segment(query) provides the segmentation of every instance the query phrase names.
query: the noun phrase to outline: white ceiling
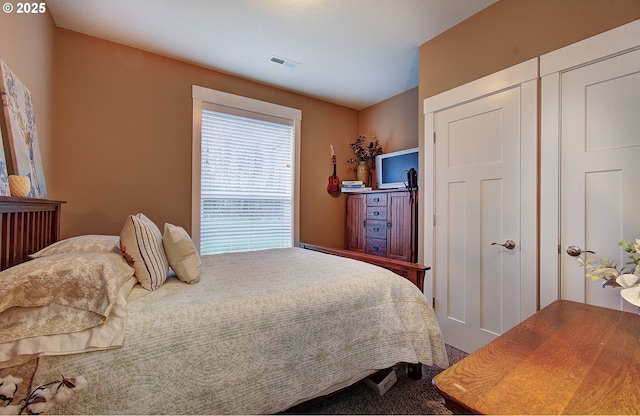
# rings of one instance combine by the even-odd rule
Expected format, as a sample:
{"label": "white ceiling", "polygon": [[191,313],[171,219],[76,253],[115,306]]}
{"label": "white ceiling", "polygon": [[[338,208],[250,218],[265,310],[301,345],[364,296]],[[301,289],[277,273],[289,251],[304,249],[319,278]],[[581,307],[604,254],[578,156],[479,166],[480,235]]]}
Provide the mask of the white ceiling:
{"label": "white ceiling", "polygon": [[[184,61],[360,110],[417,86],[418,82],[418,48],[422,44],[488,6],[497,0],[46,0],[47,5],[57,26]],[[269,61],[273,55],[301,63],[296,69]]]}

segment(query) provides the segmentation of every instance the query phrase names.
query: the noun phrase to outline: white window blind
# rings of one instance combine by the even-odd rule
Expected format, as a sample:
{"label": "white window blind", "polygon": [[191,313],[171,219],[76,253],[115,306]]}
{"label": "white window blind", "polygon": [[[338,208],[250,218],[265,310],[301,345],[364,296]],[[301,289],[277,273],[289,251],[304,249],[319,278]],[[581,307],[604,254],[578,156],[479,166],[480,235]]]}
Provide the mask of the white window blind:
{"label": "white window blind", "polygon": [[292,121],[238,110],[214,111],[221,106],[203,106],[201,126],[201,185],[200,250],[202,254],[286,247],[291,247],[293,243],[294,221],[294,126]]}

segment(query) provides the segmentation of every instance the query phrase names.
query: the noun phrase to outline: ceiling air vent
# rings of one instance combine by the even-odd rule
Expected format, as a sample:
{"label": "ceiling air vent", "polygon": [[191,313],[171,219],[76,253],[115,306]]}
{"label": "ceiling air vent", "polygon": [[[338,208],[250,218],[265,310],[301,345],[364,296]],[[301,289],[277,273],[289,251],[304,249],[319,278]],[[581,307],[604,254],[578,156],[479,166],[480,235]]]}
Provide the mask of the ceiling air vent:
{"label": "ceiling air vent", "polygon": [[301,64],[297,62],[284,58],[278,56],[272,55],[269,59],[270,61],[275,63],[281,65],[294,69],[298,68]]}

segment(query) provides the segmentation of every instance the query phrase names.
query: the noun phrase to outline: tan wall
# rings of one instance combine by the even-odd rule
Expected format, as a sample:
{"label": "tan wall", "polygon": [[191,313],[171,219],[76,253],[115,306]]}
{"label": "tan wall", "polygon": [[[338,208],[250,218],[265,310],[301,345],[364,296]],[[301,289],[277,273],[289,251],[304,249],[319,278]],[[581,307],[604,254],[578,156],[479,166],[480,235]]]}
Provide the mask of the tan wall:
{"label": "tan wall", "polygon": [[[193,84],[302,109],[301,176],[301,241],[343,247],[345,198],[333,198],[326,192],[327,178],[332,172],[329,144],[334,144],[339,160],[345,160],[349,153],[348,140],[358,133],[358,112],[353,110],[252,82],[128,47],[58,28],[56,32],[56,90],[55,104],[56,162],[55,167],[56,187],[59,197],[68,201],[63,213],[63,236],[91,233],[118,233],[127,214],[143,212],[161,226],[167,221],[190,229],[192,110],[191,88]],[[346,176],[345,164],[338,164],[338,176]]]}
{"label": "tan wall", "polygon": [[418,147],[418,88],[416,87],[363,110],[359,113],[359,132],[369,137],[376,136],[379,140],[385,153],[414,147]]}
{"label": "tan wall", "polygon": [[[419,125],[418,116],[418,88],[416,87],[360,111],[359,116],[359,132],[370,138],[377,137],[385,153],[406,149],[418,146],[418,129]],[[376,177],[374,169],[371,180],[372,188],[376,189]]]}
{"label": "tan wall", "polygon": [[53,102],[53,49],[55,30],[53,22],[49,14],[9,14],[2,12],[0,16],[0,57],[25,85],[31,92],[37,126],[38,139],[40,148],[48,196],[51,200],[61,197],[55,188],[54,179],[54,158],[55,150],[53,142],[53,116],[52,112]]}
{"label": "tan wall", "polygon": [[501,0],[421,46],[419,54],[419,95],[420,109],[424,99],[439,93],[524,61],[640,18],[640,0]]}

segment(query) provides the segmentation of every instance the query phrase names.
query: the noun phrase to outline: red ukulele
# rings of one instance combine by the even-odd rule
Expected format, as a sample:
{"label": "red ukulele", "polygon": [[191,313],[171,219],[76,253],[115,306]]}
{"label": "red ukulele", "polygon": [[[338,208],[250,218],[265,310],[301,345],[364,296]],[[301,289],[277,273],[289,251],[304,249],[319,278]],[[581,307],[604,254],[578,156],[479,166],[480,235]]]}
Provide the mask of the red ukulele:
{"label": "red ukulele", "polygon": [[330,195],[335,196],[339,195],[341,191],[340,190],[340,181],[336,174],[336,157],[334,152],[334,148],[331,144],[331,157],[333,165],[333,175],[329,176],[328,179],[327,191]]}

